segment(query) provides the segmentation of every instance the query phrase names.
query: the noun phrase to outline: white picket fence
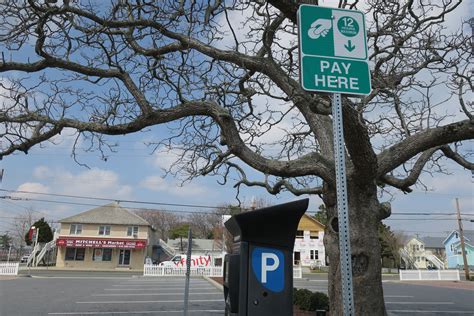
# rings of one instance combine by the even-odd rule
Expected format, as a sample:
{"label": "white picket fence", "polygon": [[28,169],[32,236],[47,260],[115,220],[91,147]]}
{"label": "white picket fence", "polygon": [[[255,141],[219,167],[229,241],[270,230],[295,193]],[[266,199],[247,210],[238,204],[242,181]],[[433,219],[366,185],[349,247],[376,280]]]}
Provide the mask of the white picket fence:
{"label": "white picket fence", "polygon": [[459,281],[460,277],[459,270],[400,270],[400,281],[415,280],[423,281],[436,280],[452,280]]}
{"label": "white picket fence", "polygon": [[3,262],[1,263],[0,264],[0,275],[16,275],[18,274],[19,264],[18,262],[9,263],[5,263]]}
{"label": "white picket fence", "polygon": [[301,279],[302,277],[302,267],[300,266],[296,267],[293,267],[293,278],[296,279]]}
{"label": "white picket fence", "polygon": [[[144,276],[186,276],[186,267],[171,267],[155,265],[144,265]],[[223,268],[216,266],[212,266],[210,267],[191,267],[190,272],[190,276],[202,276],[219,277],[223,276]]]}
{"label": "white picket fence", "polygon": [[[143,276],[186,276],[186,267],[170,267],[155,265],[146,265],[145,263]],[[190,272],[191,276],[200,276],[219,277],[223,277],[223,268],[216,266],[212,266],[210,267],[191,267]],[[302,278],[302,267],[293,267],[293,279]]]}

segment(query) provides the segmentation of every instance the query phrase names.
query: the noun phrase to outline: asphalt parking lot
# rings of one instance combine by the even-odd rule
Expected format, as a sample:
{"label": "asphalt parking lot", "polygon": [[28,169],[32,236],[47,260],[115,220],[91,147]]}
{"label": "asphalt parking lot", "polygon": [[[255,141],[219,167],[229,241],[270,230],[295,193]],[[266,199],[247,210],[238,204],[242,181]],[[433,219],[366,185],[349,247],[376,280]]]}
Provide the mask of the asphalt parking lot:
{"label": "asphalt parking lot", "polygon": [[[74,272],[42,271],[31,277],[0,277],[0,316],[59,315],[183,315],[184,284],[184,278],[177,277],[169,278],[146,278],[128,273]],[[409,283],[396,281],[395,277],[385,276],[383,282],[386,305],[390,316],[407,315],[444,315],[448,316],[461,315],[474,315],[474,283],[466,282],[441,282]],[[224,315],[223,293],[203,278],[192,278],[190,284],[190,292],[189,311],[191,315]],[[327,293],[327,275],[310,274],[301,279],[294,279],[294,286]]]}
{"label": "asphalt parking lot", "polygon": [[[416,284],[396,281],[394,278],[387,277],[383,280],[384,296],[388,314],[392,316],[399,315],[434,315],[439,316],[470,315],[474,315],[474,284],[454,282],[447,282],[439,283],[427,281]],[[294,287],[299,288],[306,288],[312,291],[317,291],[327,293],[327,285],[328,287],[327,275],[320,276],[316,275],[304,275],[304,279],[294,279]]]}
{"label": "asphalt parking lot", "polygon": [[[14,279],[0,281],[0,315],[4,316],[17,315],[134,315],[183,315],[184,278],[180,278],[106,277],[61,277],[27,278],[23,277]],[[201,278],[192,278],[190,282],[189,313],[196,316],[213,315],[223,315],[224,311],[223,293],[207,281]]]}

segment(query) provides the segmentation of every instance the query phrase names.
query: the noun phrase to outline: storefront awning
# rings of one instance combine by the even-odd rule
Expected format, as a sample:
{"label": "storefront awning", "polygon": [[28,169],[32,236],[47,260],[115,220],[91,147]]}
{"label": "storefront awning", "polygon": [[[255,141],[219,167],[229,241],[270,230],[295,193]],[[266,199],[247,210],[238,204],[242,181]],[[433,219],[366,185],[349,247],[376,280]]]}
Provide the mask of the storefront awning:
{"label": "storefront awning", "polygon": [[59,237],[56,241],[56,245],[59,247],[75,247],[98,248],[108,248],[131,249],[141,249],[146,247],[147,240],[143,239],[128,239],[106,238],[89,238],[67,237]]}

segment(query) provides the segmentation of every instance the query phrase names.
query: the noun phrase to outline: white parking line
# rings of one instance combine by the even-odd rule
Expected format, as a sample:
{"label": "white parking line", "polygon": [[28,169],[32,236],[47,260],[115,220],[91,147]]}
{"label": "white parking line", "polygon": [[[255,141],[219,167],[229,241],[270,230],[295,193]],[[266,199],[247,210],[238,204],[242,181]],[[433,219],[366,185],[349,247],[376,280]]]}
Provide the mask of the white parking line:
{"label": "white parking line", "polygon": [[[132,304],[140,303],[138,304],[145,303],[181,303],[183,302],[182,298],[181,300],[165,300],[159,301],[155,300],[145,301],[122,301],[124,300],[118,301],[86,301],[76,302],[76,304]],[[210,300],[190,300],[187,302],[224,302],[224,299],[212,299]]]}
{"label": "white parking line", "polygon": [[[158,282],[175,283],[184,283],[185,281],[184,279],[176,281],[177,280],[169,281],[167,279],[163,279],[157,278],[155,279],[146,279],[142,280],[130,279],[131,280],[127,283],[147,282]],[[204,283],[208,283],[207,281],[200,279],[191,279],[190,282],[194,283],[198,282]]]}
{"label": "white parking line", "polygon": [[415,301],[411,302],[385,302],[385,304],[392,304],[411,305],[451,305],[455,303],[453,302],[439,302],[433,301],[435,302],[422,302]]}
{"label": "white parking line", "polygon": [[[180,295],[184,295],[183,291],[180,293],[123,293],[103,294],[98,294],[90,295],[94,297],[105,296],[165,296]],[[210,292],[208,293],[190,293],[191,296],[200,295],[223,295],[223,293],[221,292]]]}
{"label": "white parking line", "polygon": [[94,277],[88,276],[90,277],[84,276],[75,277],[69,276],[62,277],[60,276],[36,276],[34,275],[30,277],[32,278],[39,279],[82,279],[86,280],[91,279],[95,279],[100,280],[98,279],[111,280],[115,280],[120,279],[124,280],[133,279],[130,277]]}
{"label": "white parking line", "polygon": [[[48,315],[108,315],[113,314],[111,315],[122,314],[131,314],[129,313],[138,314],[161,314],[178,313],[183,314],[184,310],[169,310],[165,311],[161,310],[158,310],[154,311],[126,311],[104,312],[56,312],[48,313]],[[225,310],[188,310],[189,313],[205,312],[206,313],[214,313],[223,314]]]}
{"label": "white parking line", "polygon": [[[184,290],[184,287],[172,287],[174,288],[166,287],[156,287],[154,288],[107,288],[103,290],[108,291],[149,291],[160,290],[164,291],[175,290]],[[208,287],[202,287],[192,288],[191,286],[190,290],[211,290],[215,291],[215,287],[210,286]]]}
{"label": "white parking line", "polygon": [[[121,282],[115,285],[127,286],[142,285],[157,285],[155,284],[168,285],[175,286],[179,285],[183,285],[186,283],[184,282],[173,282],[171,283],[165,282],[125,282]],[[200,285],[209,284],[209,282],[190,282],[190,285]]]}
{"label": "white parking line", "polygon": [[444,311],[438,310],[431,310],[427,311],[415,310],[387,310],[387,312],[398,313],[407,313],[411,314],[416,313],[429,313],[427,314],[439,313],[443,315],[450,314],[467,314],[474,315],[474,311],[456,311],[442,310]]}
{"label": "white parking line", "polygon": [[[116,287],[129,287],[144,286],[142,287],[151,286],[159,286],[168,287],[168,285],[173,286],[179,286],[181,285],[183,287],[186,285],[183,283],[181,284],[177,284],[158,283],[154,284],[116,284],[111,286]],[[210,283],[203,283],[199,284],[190,284],[190,288],[194,287],[192,286],[197,286],[210,285]]]}

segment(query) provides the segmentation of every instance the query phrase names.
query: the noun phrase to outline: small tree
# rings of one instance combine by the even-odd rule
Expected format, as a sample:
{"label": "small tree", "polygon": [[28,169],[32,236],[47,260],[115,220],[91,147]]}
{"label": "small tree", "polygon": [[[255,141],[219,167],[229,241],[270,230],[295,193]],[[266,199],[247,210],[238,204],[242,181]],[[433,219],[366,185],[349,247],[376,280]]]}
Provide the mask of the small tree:
{"label": "small tree", "polygon": [[170,230],[169,235],[171,239],[172,239],[180,238],[180,250],[181,252],[184,251],[185,246],[188,247],[185,244],[187,244],[187,240],[183,245],[183,237],[187,238],[190,225],[188,224],[182,224]]}
{"label": "small tree", "polygon": [[387,259],[393,261],[385,267],[395,267],[399,265],[400,259],[399,249],[401,245],[401,241],[399,239],[396,234],[391,231],[390,227],[380,222],[379,229],[379,239],[381,247],[381,255],[383,264]]}
{"label": "small tree", "polygon": [[326,209],[323,203],[319,207],[319,209],[314,216],[314,218],[322,224],[325,225],[327,225],[327,214]]}
{"label": "small tree", "polygon": [[[33,226],[37,229],[39,229],[38,242],[42,243],[46,243],[52,240],[53,238],[53,233],[50,226],[44,219],[45,218],[41,218],[41,219],[35,222],[32,226]],[[31,245],[33,241],[31,240],[29,234],[29,230],[25,235],[25,241],[27,245]]]}
{"label": "small tree", "polygon": [[12,241],[12,237],[7,233],[6,233],[0,236],[0,242],[2,246],[2,249],[8,249],[11,245]]}

